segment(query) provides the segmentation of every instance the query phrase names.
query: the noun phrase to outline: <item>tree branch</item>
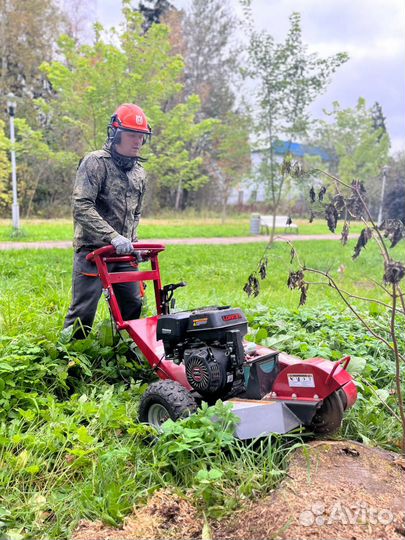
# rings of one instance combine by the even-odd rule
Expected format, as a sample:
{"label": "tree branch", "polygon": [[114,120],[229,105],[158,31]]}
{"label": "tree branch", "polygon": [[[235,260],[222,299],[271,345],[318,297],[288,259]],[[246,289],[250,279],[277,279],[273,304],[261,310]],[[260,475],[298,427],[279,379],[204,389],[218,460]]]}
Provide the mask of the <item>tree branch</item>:
{"label": "tree branch", "polygon": [[402,453],[405,454],[405,414],[403,401],[402,394],[401,382],[400,361],[401,357],[399,353],[395,325],[396,304],[397,300],[396,289],[396,285],[394,282],[393,286],[392,314],[391,312],[390,329],[393,343],[393,347],[395,358],[395,362],[396,374],[395,378],[396,382],[396,388],[399,407],[403,431],[402,436]]}
{"label": "tree branch", "polygon": [[[339,288],[341,292],[349,297],[356,299],[357,299],[371,303],[376,303],[385,307],[391,311],[393,309],[391,305],[385,303],[379,300],[355,295],[346,291],[341,288]],[[305,281],[306,284],[311,285],[322,285],[331,286],[329,287],[336,288],[329,282],[319,282]],[[403,315],[405,315],[405,310],[398,310],[398,307],[397,310],[398,311]],[[325,273],[325,275],[329,276],[330,275]]]}
{"label": "tree branch", "polygon": [[[368,323],[364,319],[353,307],[350,303],[341,292],[339,287],[336,283],[331,276],[322,271],[310,268],[303,266],[302,270],[325,276],[331,282],[331,286],[336,290],[343,301],[356,317],[367,329],[372,335],[387,346],[391,350],[394,352],[394,347],[382,336],[374,332]],[[404,361],[404,358],[398,353],[399,357]]]}

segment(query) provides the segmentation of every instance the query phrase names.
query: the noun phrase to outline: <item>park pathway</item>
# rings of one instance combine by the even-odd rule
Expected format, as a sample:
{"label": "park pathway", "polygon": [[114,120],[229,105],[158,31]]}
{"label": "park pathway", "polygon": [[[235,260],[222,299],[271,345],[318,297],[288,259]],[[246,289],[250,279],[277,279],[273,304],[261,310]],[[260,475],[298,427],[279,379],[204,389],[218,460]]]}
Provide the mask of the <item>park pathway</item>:
{"label": "park pathway", "polygon": [[[191,238],[151,239],[145,239],[144,243],[160,243],[166,245],[197,245],[201,244],[214,245],[246,244],[251,243],[267,242],[268,236],[251,236],[249,237]],[[67,249],[72,247],[72,241],[41,241],[37,242],[0,242],[0,251],[11,250],[40,249]],[[274,239],[276,242],[320,240],[340,240],[340,235],[334,234],[312,235],[305,235],[290,234],[282,236],[278,236]],[[355,239],[360,235],[356,234],[350,234],[348,239]]]}

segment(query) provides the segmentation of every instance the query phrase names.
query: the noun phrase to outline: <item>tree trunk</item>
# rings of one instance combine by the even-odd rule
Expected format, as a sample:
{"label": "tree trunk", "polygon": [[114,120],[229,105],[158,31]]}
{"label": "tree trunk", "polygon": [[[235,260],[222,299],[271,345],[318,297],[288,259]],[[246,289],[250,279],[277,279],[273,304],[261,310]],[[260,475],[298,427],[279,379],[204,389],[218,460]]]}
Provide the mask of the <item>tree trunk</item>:
{"label": "tree trunk", "polygon": [[226,190],[222,199],[222,204],[221,219],[221,223],[224,224],[226,220],[227,214],[227,204],[228,194],[227,190]]}
{"label": "tree trunk", "polygon": [[277,211],[277,206],[273,206],[272,213],[272,217],[273,217],[271,230],[270,235],[269,243],[270,245],[273,243],[275,234],[276,215]]}
{"label": "tree trunk", "polygon": [[175,203],[175,210],[178,211],[179,211],[180,207],[182,192],[182,181],[180,178],[179,181],[177,188]]}

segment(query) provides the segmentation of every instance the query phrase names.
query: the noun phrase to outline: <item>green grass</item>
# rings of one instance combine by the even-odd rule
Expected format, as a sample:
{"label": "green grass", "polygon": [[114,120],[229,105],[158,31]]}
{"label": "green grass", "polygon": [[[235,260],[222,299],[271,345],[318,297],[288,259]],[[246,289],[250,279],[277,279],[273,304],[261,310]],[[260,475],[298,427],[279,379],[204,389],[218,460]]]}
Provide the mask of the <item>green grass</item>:
{"label": "green grass", "polygon": [[[176,295],[179,308],[186,309],[202,305],[230,304],[250,309],[261,303],[271,308],[281,306],[293,309],[298,306],[299,292],[289,290],[286,285],[289,269],[289,246],[277,243],[270,252],[268,278],[261,283],[262,291],[257,299],[247,297],[242,289],[250,273],[254,270],[265,247],[265,243],[259,244],[212,246],[203,245],[183,246],[168,246],[160,258],[163,283],[186,281],[189,286],[178,290]],[[61,327],[70,299],[71,275],[73,252],[69,250],[34,250],[21,252],[2,252],[0,262],[0,304],[2,332],[9,335],[17,335],[22,332],[37,335],[39,329],[48,337],[54,337]],[[385,293],[369,280],[373,278],[380,282],[382,278],[377,250],[374,246],[366,247],[367,253],[354,262],[351,257],[354,240],[346,248],[333,241],[312,241],[298,244],[297,249],[302,260],[309,266],[330,271],[344,289],[360,296],[366,295],[381,299]],[[338,294],[326,285],[308,290],[308,305],[315,307],[325,302],[338,303]],[[343,274],[337,271],[342,265],[346,268]]]}
{"label": "green grass", "polygon": [[[232,418],[227,409],[219,405],[213,410],[204,410],[186,421],[166,424],[164,433],[156,442],[149,429],[137,423],[138,401],[146,386],[138,378],[139,372],[128,358],[128,344],[116,342],[112,348],[108,333],[109,323],[102,322],[108,315],[105,300],[101,299],[97,327],[91,337],[83,341],[67,342],[60,333],[70,300],[72,249],[0,252],[0,536],[6,538],[68,539],[80,518],[98,519],[117,527],[134,505],[144,503],[156,489],[170,487],[187,497],[210,518],[220,517],[238,508],[242,499],[260,497],[271,491],[284,476],[289,454],[302,443],[298,436],[271,437],[247,446],[231,436]],[[395,396],[392,392],[394,369],[392,359],[383,346],[368,334],[339,301],[336,293],[327,286],[310,287],[307,307],[297,309],[300,291],[290,291],[286,285],[290,264],[290,247],[276,243],[269,252],[268,277],[261,282],[261,294],[256,298],[248,298],[242,289],[249,274],[254,270],[265,246],[261,244],[211,246],[168,246],[160,258],[163,283],[186,281],[189,285],[176,293],[178,309],[229,304],[241,307],[247,311],[251,339],[306,358],[319,355],[336,360],[347,353],[359,357],[353,364],[358,376],[359,400],[344,422],[340,435],[396,450],[400,434],[399,424],[381,404],[381,399],[396,409]],[[345,247],[334,241],[309,241],[296,245],[300,257],[307,265],[329,271],[347,291],[383,300],[384,292],[369,279],[383,280],[380,258],[375,245],[368,246],[357,261],[351,259],[354,242]],[[369,323],[387,335],[387,321],[377,303],[363,305],[363,313]],[[147,312],[153,313],[152,290],[149,286]],[[401,351],[405,348],[403,333],[399,332]],[[78,378],[72,379],[70,365],[76,369]],[[222,421],[215,424],[210,420],[213,414]],[[404,255],[397,247],[396,259]],[[336,271],[343,265],[345,272]]]}
{"label": "green grass", "polygon": [[[223,225],[219,218],[180,218],[161,219],[143,218],[139,227],[139,238],[144,239],[151,239],[213,237],[237,237],[250,235],[250,217],[242,216],[238,218],[229,218]],[[71,219],[43,220],[21,220],[21,230],[18,234],[14,233],[9,221],[2,219],[0,223],[0,242],[19,241],[29,242],[42,241],[71,241],[73,236],[73,226]],[[316,220],[310,225],[307,220],[297,220],[300,235],[331,234],[324,221]],[[362,229],[362,225],[354,222],[350,232],[358,233]],[[277,234],[286,235],[285,229],[277,229]]]}

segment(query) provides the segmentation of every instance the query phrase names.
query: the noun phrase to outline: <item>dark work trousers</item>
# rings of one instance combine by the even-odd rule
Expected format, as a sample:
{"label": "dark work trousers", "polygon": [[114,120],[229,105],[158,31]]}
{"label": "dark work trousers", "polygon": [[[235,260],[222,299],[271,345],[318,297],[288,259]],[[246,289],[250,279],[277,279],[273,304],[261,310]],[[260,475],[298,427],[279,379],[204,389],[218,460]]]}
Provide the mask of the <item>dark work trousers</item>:
{"label": "dark work trousers", "polygon": [[[93,250],[82,249],[74,254],[74,259],[72,285],[72,302],[65,320],[64,329],[74,324],[76,329],[74,336],[77,339],[83,339],[91,329],[95,316],[99,299],[102,293],[102,285],[99,277],[91,277],[84,274],[97,274],[97,268],[95,264],[86,260],[86,256]],[[141,313],[142,303],[140,292],[139,283],[132,282],[130,283],[114,284],[113,289],[115,294],[124,320],[138,319]],[[136,271],[136,269],[128,263],[111,263],[108,265],[109,271]]]}

